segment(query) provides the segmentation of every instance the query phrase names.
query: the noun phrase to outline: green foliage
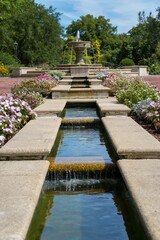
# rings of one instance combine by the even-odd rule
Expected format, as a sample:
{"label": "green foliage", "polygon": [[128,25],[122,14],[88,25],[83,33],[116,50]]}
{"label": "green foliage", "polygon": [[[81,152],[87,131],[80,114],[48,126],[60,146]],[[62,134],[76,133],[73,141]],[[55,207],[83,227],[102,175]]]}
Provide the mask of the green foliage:
{"label": "green foliage", "polygon": [[72,21],[72,22],[67,28],[67,35],[70,36],[76,36],[78,29],[80,32],[80,40],[86,41],[90,41],[92,42],[98,39],[101,42],[102,46],[104,42],[107,37],[115,33],[116,31],[116,27],[113,27],[109,20],[104,18],[106,17],[100,16],[97,18],[92,15],[88,14],[84,16],[82,16],[76,21]]}
{"label": "green foliage", "polygon": [[0,64],[0,76],[5,76],[9,75],[8,67],[7,69],[1,62]]}
{"label": "green foliage", "polygon": [[[132,58],[136,64],[152,64],[155,62],[151,62],[152,55],[156,53],[156,49],[157,49],[160,37],[160,21],[159,16],[160,12],[157,8],[158,13],[156,17],[153,17],[151,13],[147,16],[146,17],[144,10],[143,12],[139,12],[139,24],[135,27],[134,27],[129,31],[130,35],[131,42],[133,49],[133,54]],[[157,57],[156,62],[158,59]]]}
{"label": "green foliage", "polygon": [[[80,32],[80,40],[85,41],[90,41],[93,47],[89,49],[88,48],[88,53],[89,59],[93,62],[105,61],[104,51],[106,50],[108,54],[109,48],[109,47],[114,40],[116,35],[117,28],[112,26],[109,19],[105,19],[105,17],[103,16],[95,17],[92,15],[88,14],[84,16],[82,16],[76,21],[72,21],[72,22],[67,28],[67,35],[68,37],[72,36],[76,36],[77,31],[79,30]],[[115,46],[111,47],[114,49]],[[101,57],[103,57],[102,59],[101,61]],[[115,43],[116,45],[116,40]]]}
{"label": "green foliage", "polygon": [[94,59],[94,63],[99,63],[101,59],[101,52],[100,47],[101,45],[99,40],[95,40],[93,43],[94,53],[94,57],[93,55]]}
{"label": "green foliage", "polygon": [[[150,13],[147,17],[144,11],[139,13],[139,22],[136,27],[133,27],[128,34],[117,34],[117,27],[113,26],[110,21],[103,16],[95,17],[89,14],[82,16],[77,20],[72,22],[67,28],[66,35],[69,39],[65,40],[63,38],[64,33],[63,28],[60,24],[60,14],[53,7],[46,8],[42,5],[38,4],[33,0],[18,0],[14,1],[6,0],[0,0],[0,46],[1,52],[8,53],[8,63],[1,61],[8,67],[17,66],[20,62],[25,65],[43,65],[44,63],[50,66],[54,66],[58,63],[71,63],[71,49],[68,49],[67,42],[75,37],[78,30],[80,31],[80,39],[86,41],[91,41],[92,48],[88,49],[87,56],[84,53],[85,61],[90,63],[99,62],[107,66],[114,68],[118,67],[121,60],[126,58],[133,59],[134,63],[138,65],[148,65],[151,67],[151,73],[159,74],[159,69],[157,66],[155,70],[152,69],[152,65],[159,65],[160,61],[160,6],[156,10],[157,14],[154,18]],[[99,49],[95,48],[94,44],[97,40],[100,44]],[[18,62],[9,56],[14,56],[17,54],[19,60]],[[72,55],[72,63],[75,59],[75,54],[73,50]],[[18,43],[17,49],[15,49],[14,42]]]}
{"label": "green foliage", "polygon": [[62,78],[65,74],[65,73],[57,70],[54,70],[50,71],[47,73],[53,77],[58,80],[62,79]]}
{"label": "green foliage", "polygon": [[14,97],[17,98],[18,98],[28,103],[31,108],[32,109],[36,108],[38,106],[43,103],[43,97],[40,93],[32,91],[27,90],[26,87],[22,88],[24,87],[18,88],[18,87],[11,91],[14,92]]}
{"label": "green foliage", "polygon": [[156,64],[151,64],[148,68],[149,74],[154,75],[160,75],[160,63],[154,63]]}
{"label": "green foliage", "polygon": [[133,60],[128,58],[125,58],[121,60],[120,65],[121,66],[131,66],[135,65],[135,64]]}
{"label": "green foliage", "polygon": [[16,67],[21,66],[20,62],[12,55],[6,52],[4,52],[0,51],[0,62],[1,62],[10,69],[14,67]]}
{"label": "green foliage", "polygon": [[36,92],[40,93],[43,97],[47,97],[50,93],[52,88],[56,86],[57,84],[57,82],[55,80],[50,82],[50,81],[32,79],[30,80],[26,80],[14,86],[11,90],[12,93],[14,94],[18,94],[24,91],[25,92]]}
{"label": "green foliage", "polygon": [[[1,35],[0,48],[2,52],[7,52],[11,55],[15,55],[15,52],[17,52],[18,58],[23,64],[30,65],[40,64],[44,63],[55,64],[59,61],[61,57],[62,47],[63,42],[61,36],[63,33],[63,29],[59,22],[60,18],[60,14],[55,11],[52,7],[46,8],[44,6],[37,4],[32,0],[22,0],[10,1],[8,0],[4,1],[0,0],[0,9],[3,9],[0,19],[0,37]],[[18,43],[17,49],[15,49],[14,42]]]}
{"label": "green foliage", "polygon": [[118,102],[123,103],[130,107],[139,102],[148,98],[149,98],[154,101],[158,101],[160,97],[158,91],[152,86],[147,83],[144,80],[137,78],[133,79],[132,79],[126,83],[126,85],[122,88],[117,90],[116,92],[116,96],[118,100]]}

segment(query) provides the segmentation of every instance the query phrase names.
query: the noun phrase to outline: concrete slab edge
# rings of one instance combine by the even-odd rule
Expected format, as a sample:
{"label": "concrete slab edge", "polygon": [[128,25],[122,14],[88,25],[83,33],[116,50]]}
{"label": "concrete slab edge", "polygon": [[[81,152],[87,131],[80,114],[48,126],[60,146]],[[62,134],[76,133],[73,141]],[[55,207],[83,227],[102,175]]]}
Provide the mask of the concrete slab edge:
{"label": "concrete slab edge", "polygon": [[[142,224],[144,228],[146,234],[148,238],[148,239],[155,240],[159,240],[159,233],[158,235],[156,231],[155,233],[153,226],[152,225],[150,226],[151,223],[148,218],[147,219],[145,215],[145,211],[146,210],[142,209],[141,205],[143,204],[142,201],[140,203],[137,197],[136,191],[135,190],[131,183],[132,183],[132,179],[131,181],[129,181],[124,169],[123,170],[123,166],[120,165],[121,161],[123,161],[127,160],[134,161],[131,159],[127,159],[123,160],[119,160],[117,161],[117,165],[128,190],[131,195],[133,202],[136,208],[138,214],[140,218]],[[150,159],[142,159],[147,161]],[[139,161],[138,159],[137,161]]]}
{"label": "concrete slab edge", "polygon": [[[33,215],[37,205],[42,188],[45,179],[47,174],[49,165],[49,161],[45,161],[41,162],[29,161],[18,162],[0,162],[2,175],[0,173],[1,182],[1,186],[0,192],[1,190],[0,201],[0,211],[2,215],[5,214],[3,219],[0,223],[0,240],[25,240],[29,228],[32,220]],[[9,182],[8,186],[1,187],[6,183],[6,181],[10,181]],[[38,170],[36,172],[36,166],[38,166]],[[28,179],[27,183],[25,181]],[[6,193],[9,191],[9,194]]]}

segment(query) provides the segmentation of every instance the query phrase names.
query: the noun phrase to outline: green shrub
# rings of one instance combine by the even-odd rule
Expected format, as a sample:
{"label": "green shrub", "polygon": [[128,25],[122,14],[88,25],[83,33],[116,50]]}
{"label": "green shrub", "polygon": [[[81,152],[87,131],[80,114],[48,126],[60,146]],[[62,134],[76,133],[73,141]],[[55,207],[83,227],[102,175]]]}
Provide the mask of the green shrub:
{"label": "green shrub", "polygon": [[131,59],[129,58],[125,58],[121,60],[120,65],[121,66],[131,66],[135,65],[134,61]]}
{"label": "green shrub", "polygon": [[6,67],[10,69],[8,70],[11,70],[11,68],[21,66],[20,62],[12,55],[8,53],[0,51],[0,62],[1,62],[6,66],[8,66]]}
{"label": "green shrub", "polygon": [[5,64],[0,63],[0,76],[8,76],[9,74],[8,68],[3,65]]}
{"label": "green shrub", "polygon": [[152,86],[148,83],[141,79],[136,78],[133,80],[128,81],[128,85],[127,83],[123,88],[119,88],[116,92],[116,96],[118,100],[118,102],[123,103],[132,108],[133,104],[137,104],[139,102],[148,98],[149,98],[153,101],[158,101],[160,97],[158,91]]}
{"label": "green shrub", "polygon": [[65,73],[57,70],[54,70],[50,71],[47,73],[53,77],[58,80],[62,79],[62,78],[65,74]]}
{"label": "green shrub", "polygon": [[148,67],[149,74],[154,75],[160,75],[160,64],[156,63],[158,64],[153,64],[149,66]]}

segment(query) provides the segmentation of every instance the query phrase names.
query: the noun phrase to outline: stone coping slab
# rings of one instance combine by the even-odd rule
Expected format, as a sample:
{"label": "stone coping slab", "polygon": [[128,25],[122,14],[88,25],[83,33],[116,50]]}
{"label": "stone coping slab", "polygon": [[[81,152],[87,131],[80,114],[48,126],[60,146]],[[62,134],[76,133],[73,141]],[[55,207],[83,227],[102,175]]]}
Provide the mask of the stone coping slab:
{"label": "stone coping slab", "polygon": [[44,103],[34,109],[34,110],[37,114],[39,116],[50,116],[57,115],[59,116],[63,110],[66,104],[66,100],[60,100],[46,99]]}
{"label": "stone coping slab", "polygon": [[102,157],[57,157],[55,158],[51,157],[49,158],[50,164],[49,170],[52,171],[101,171],[106,170],[111,168],[115,168],[115,164],[111,163],[109,159],[108,161]]}
{"label": "stone coping slab", "polygon": [[123,178],[132,196],[137,209],[149,239],[158,240],[160,239],[160,205],[160,159],[142,159],[141,161],[137,160],[128,160],[119,160],[117,163]]}
{"label": "stone coping slab", "polygon": [[78,99],[76,98],[82,99],[91,98],[89,99],[102,98],[107,98],[109,95],[109,90],[108,88],[104,88],[100,87],[101,88],[96,87],[98,88],[71,88],[67,90],[63,89],[62,90],[58,89],[55,92],[55,89],[53,89],[52,94],[52,99],[69,99],[67,98],[74,99]]}
{"label": "stone coping slab", "polygon": [[48,161],[2,161],[0,163],[0,217],[0,240],[25,240],[27,232],[29,228],[39,197],[48,169],[49,163]]}
{"label": "stone coping slab", "polygon": [[69,92],[70,91],[78,91],[76,92],[81,91],[87,92],[94,91],[98,91],[96,90],[101,91],[109,91],[111,90],[107,87],[104,87],[100,85],[101,86],[97,85],[90,85],[90,87],[88,88],[70,88]]}
{"label": "stone coping slab", "polygon": [[73,99],[68,99],[70,98],[66,99],[67,101],[67,103],[96,103],[96,99],[89,99],[85,98],[81,99],[75,99],[77,98]]}
{"label": "stone coping slab", "polygon": [[103,124],[111,140],[116,151],[120,158],[160,158],[160,142],[156,139],[150,134],[131,118],[126,116],[110,116],[102,118],[102,120]]}
{"label": "stone coping slab", "polygon": [[52,92],[63,91],[61,92],[66,91],[87,91],[85,92],[89,91],[94,90],[92,91],[101,90],[105,90],[110,91],[110,88],[102,86],[103,85],[90,85],[90,87],[88,88],[78,88],[74,89],[70,87],[72,86],[68,85],[59,85],[57,86],[52,89]]}
{"label": "stone coping slab", "polygon": [[97,99],[97,104],[100,110],[102,116],[113,115],[126,115],[126,116],[130,113],[131,109],[126,106],[127,105],[117,103],[115,100],[115,102],[113,101],[109,101],[108,99],[108,101],[104,99],[104,101],[100,100],[99,102]]}
{"label": "stone coping slab", "polygon": [[20,159],[45,159],[49,154],[52,148],[56,138],[62,119],[57,117],[40,117],[33,120],[32,120],[28,123],[10,140],[0,149],[0,159],[3,160],[16,159],[19,155]]}
{"label": "stone coping slab", "polygon": [[104,106],[107,102],[107,104],[110,103],[114,104],[118,104],[118,102],[116,98],[117,97],[109,97],[105,99],[103,98],[97,99],[97,104],[104,104]]}
{"label": "stone coping slab", "polygon": [[54,92],[59,91],[69,91],[69,90],[71,86],[69,85],[59,85],[55,87],[52,89],[53,92],[56,91]]}
{"label": "stone coping slab", "polygon": [[101,80],[95,79],[88,79],[88,82],[92,85],[101,85],[102,84]]}
{"label": "stone coping slab", "polygon": [[100,104],[104,103],[105,104],[111,103],[116,104],[118,103],[117,99],[114,97],[110,97],[106,98],[99,98],[97,101],[97,98],[93,99],[83,98],[85,99],[68,99],[70,98],[66,99],[67,103],[70,102],[75,102],[73,103],[80,102],[87,102],[85,103],[89,102],[93,102],[97,104],[97,105]]}

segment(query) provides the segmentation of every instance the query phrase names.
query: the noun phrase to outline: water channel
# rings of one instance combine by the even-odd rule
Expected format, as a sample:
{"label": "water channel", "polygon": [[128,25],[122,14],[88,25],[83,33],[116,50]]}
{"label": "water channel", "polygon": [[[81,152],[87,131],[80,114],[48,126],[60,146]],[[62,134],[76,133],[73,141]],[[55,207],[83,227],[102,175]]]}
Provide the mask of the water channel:
{"label": "water channel", "polygon": [[[69,170],[65,175],[58,175],[54,173],[49,173],[44,184],[38,205],[29,230],[26,240],[101,240],[123,240],[127,239],[136,240],[142,240],[147,239],[140,222],[131,198],[120,177],[113,178],[112,176],[98,174],[92,170],[92,174],[83,174],[81,170],[79,175],[78,173],[71,174]],[[67,159],[88,158],[99,158],[107,164],[114,165],[115,160],[112,156],[112,152],[109,148],[109,144],[105,135],[102,126],[92,124],[88,126],[82,123],[78,125],[62,125],[58,135],[56,143],[50,155],[50,159],[54,161],[60,158]],[[90,118],[95,119],[99,119],[97,109],[92,105],[88,108],[84,105],[79,106],[71,105],[65,109],[64,115],[64,119],[86,119]]]}

